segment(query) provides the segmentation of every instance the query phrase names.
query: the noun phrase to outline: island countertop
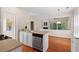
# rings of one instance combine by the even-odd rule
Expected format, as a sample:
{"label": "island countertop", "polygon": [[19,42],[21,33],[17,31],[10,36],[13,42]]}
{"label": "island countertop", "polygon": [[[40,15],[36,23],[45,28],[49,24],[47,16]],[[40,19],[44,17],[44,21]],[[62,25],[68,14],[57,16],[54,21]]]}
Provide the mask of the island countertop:
{"label": "island countertop", "polygon": [[43,34],[41,35],[46,34],[49,32],[45,31],[31,31],[31,33],[39,34]]}
{"label": "island countertop", "polygon": [[12,50],[17,48],[22,45],[20,42],[14,39],[7,39],[5,40],[1,40],[0,43],[0,52],[7,52],[12,51]]}

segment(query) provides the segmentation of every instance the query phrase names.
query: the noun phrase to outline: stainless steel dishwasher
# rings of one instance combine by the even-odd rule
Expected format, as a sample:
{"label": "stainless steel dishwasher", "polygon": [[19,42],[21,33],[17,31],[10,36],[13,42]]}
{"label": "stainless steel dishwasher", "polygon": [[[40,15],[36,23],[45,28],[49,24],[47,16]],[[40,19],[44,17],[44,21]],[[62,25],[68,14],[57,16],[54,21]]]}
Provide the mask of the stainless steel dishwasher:
{"label": "stainless steel dishwasher", "polygon": [[33,40],[32,44],[33,48],[37,49],[41,51],[43,51],[43,35],[39,34],[34,33],[36,34],[34,34],[33,32],[32,37],[33,35]]}

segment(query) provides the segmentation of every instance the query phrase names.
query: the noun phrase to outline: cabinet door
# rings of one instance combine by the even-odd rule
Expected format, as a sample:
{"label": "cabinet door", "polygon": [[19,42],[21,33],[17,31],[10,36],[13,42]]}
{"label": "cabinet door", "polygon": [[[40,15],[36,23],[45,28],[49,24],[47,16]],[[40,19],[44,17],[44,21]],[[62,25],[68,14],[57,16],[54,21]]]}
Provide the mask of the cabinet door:
{"label": "cabinet door", "polygon": [[24,32],[24,42],[23,40],[24,44],[28,45],[28,37],[26,32]]}
{"label": "cabinet door", "polygon": [[20,32],[20,42],[23,43],[24,41],[24,37],[22,36],[24,36],[23,32]]}
{"label": "cabinet door", "polygon": [[28,33],[28,46],[32,47],[32,33]]}
{"label": "cabinet door", "polygon": [[43,35],[43,51],[46,51],[48,48],[48,34],[44,34],[46,35]]}

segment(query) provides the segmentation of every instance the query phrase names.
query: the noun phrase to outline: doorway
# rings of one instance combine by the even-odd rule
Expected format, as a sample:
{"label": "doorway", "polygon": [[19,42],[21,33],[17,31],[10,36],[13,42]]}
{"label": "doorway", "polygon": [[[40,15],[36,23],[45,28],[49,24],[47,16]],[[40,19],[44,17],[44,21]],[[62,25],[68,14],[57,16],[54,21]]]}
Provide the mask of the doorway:
{"label": "doorway", "polygon": [[34,21],[31,21],[30,24],[30,29],[33,30],[34,30]]}

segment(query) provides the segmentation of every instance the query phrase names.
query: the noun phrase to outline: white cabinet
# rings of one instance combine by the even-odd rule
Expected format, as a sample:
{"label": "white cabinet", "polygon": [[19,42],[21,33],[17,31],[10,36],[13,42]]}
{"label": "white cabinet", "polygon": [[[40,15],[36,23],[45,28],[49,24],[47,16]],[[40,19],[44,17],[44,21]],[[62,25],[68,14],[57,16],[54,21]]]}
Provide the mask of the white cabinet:
{"label": "white cabinet", "polygon": [[28,35],[28,46],[32,47],[32,33],[28,33],[27,37]]}
{"label": "white cabinet", "polygon": [[22,43],[31,47],[32,47],[32,33],[23,31],[20,31],[20,42],[22,42]]}
{"label": "white cabinet", "polygon": [[22,42],[23,44],[24,40],[24,32],[22,30],[20,33],[20,42]]}
{"label": "white cabinet", "polygon": [[72,37],[74,38],[71,40],[71,51],[74,52],[79,52],[79,38]]}
{"label": "white cabinet", "polygon": [[26,45],[30,47],[32,47],[44,52],[48,49],[48,33],[42,34],[41,35],[39,31],[39,33],[34,33],[28,32],[20,31],[20,42],[21,42]]}
{"label": "white cabinet", "polygon": [[26,32],[24,32],[23,35],[24,39],[23,37],[23,42],[24,44],[28,44],[28,37]]}
{"label": "white cabinet", "polygon": [[44,52],[47,51],[48,47],[48,33],[44,35],[43,36],[43,50]]}

